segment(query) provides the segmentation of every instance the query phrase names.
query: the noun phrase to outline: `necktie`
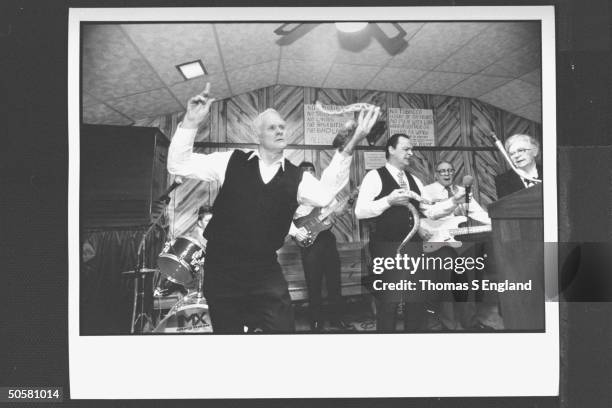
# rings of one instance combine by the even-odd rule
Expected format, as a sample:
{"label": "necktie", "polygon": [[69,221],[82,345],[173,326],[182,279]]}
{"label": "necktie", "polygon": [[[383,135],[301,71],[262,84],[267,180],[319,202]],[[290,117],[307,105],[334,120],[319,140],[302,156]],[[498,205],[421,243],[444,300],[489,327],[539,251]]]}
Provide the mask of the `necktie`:
{"label": "necktie", "polygon": [[403,172],[399,172],[397,176],[399,187],[402,189],[408,189],[408,186],[405,181]]}
{"label": "necktie", "polygon": [[532,181],[527,179],[523,179],[524,182],[527,188],[528,188],[534,185],[536,183]]}
{"label": "necktie", "polygon": [[453,197],[454,194],[453,193],[452,187],[449,185],[450,186],[446,186],[445,189],[447,190],[448,198]]}

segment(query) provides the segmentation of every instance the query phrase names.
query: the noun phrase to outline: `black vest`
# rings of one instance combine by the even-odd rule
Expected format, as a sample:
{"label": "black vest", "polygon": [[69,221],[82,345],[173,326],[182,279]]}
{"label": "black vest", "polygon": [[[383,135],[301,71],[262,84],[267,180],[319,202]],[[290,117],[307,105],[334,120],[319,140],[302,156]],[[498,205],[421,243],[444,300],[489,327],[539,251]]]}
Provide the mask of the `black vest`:
{"label": "black vest", "polygon": [[[393,242],[402,241],[415,223],[412,215],[408,208],[404,206],[392,206],[379,216],[372,219],[373,223],[370,239],[374,241]],[[400,188],[396,180],[385,167],[380,167],[377,171],[382,183],[382,188],[380,194],[374,199],[377,200],[386,196],[396,189]],[[409,184],[410,190],[420,195],[420,190],[411,174],[406,171],[404,171]],[[418,210],[419,206],[419,202],[415,200],[410,200],[411,204]],[[415,234],[410,241],[422,241],[418,234]]]}
{"label": "black vest", "polygon": [[297,206],[297,191],[300,177],[297,167],[285,159],[284,170],[280,169],[266,185],[262,180],[259,169],[259,160],[255,157],[249,160],[250,154],[236,149],[229,160],[225,176],[225,180],[213,205],[213,215],[203,235],[208,241],[206,255],[207,262],[228,264],[258,261],[263,262],[273,262],[276,258],[276,252],[283,244]]}

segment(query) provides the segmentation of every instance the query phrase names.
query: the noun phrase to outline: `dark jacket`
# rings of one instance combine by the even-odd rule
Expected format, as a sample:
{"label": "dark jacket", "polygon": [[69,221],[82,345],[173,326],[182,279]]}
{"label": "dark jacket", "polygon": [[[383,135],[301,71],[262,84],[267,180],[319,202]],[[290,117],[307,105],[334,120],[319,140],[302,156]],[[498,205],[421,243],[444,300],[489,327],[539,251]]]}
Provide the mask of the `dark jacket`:
{"label": "dark jacket", "polygon": [[[525,188],[525,187],[520,177],[512,170],[508,171],[495,177],[495,183],[497,194],[497,198],[499,199],[503,197]],[[543,173],[541,165],[536,165],[538,173],[540,180],[543,180]]]}

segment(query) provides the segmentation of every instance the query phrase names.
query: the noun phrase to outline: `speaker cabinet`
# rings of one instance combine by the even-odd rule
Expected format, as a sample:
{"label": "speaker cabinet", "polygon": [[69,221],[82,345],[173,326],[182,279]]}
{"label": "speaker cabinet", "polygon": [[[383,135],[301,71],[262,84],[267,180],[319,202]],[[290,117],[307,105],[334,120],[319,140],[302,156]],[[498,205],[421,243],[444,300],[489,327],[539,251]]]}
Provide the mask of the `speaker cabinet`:
{"label": "speaker cabinet", "polygon": [[80,196],[81,226],[85,229],[92,229],[112,227],[131,227],[149,224],[163,209],[162,204],[157,201],[167,187],[167,175],[166,166],[169,141],[158,128],[97,125],[83,125],[81,129],[80,146]]}

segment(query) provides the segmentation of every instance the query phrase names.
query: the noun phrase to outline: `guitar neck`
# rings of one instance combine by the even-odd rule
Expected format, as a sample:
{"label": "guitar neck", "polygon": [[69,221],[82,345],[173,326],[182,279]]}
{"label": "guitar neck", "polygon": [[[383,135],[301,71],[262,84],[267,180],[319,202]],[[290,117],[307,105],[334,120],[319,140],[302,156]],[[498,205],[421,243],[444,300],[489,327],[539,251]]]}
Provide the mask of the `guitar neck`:
{"label": "guitar neck", "polygon": [[480,226],[468,227],[463,227],[449,230],[449,235],[453,236],[460,235],[478,233],[487,232],[491,231],[491,226],[489,225],[484,225]]}

